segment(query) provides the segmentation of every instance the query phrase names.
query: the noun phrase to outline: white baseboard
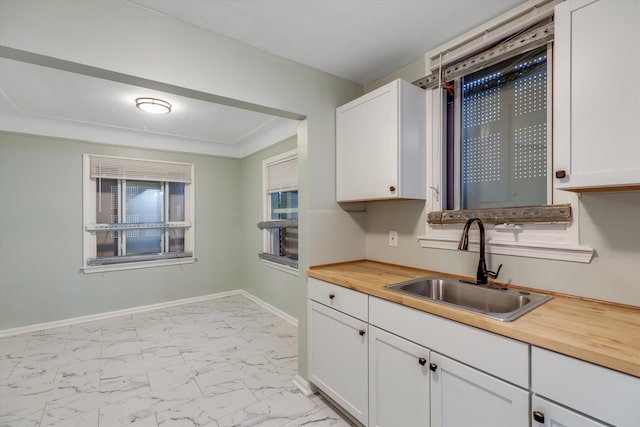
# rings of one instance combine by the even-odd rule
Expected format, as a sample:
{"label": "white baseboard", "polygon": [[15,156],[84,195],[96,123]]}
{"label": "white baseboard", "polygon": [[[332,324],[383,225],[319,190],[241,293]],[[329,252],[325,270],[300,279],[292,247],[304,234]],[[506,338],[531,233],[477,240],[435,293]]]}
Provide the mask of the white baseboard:
{"label": "white baseboard", "polygon": [[259,305],[275,314],[296,327],[298,327],[298,320],[294,317],[272,305],[257,297],[251,294],[244,290],[237,291],[242,295],[250,299]]}
{"label": "white baseboard", "polygon": [[243,290],[229,291],[195,297],[187,298],[154,304],[95,314],[30,325],[14,328],[0,330],[0,338],[50,329],[82,323],[138,313],[164,308],[236,295],[241,295],[253,301],[259,305],[297,327],[298,321],[292,316],[251,294]]}
{"label": "white baseboard", "polygon": [[312,395],[316,392],[315,388],[306,380],[299,375],[296,375],[293,379],[292,381],[295,386],[306,396],[308,397]]}

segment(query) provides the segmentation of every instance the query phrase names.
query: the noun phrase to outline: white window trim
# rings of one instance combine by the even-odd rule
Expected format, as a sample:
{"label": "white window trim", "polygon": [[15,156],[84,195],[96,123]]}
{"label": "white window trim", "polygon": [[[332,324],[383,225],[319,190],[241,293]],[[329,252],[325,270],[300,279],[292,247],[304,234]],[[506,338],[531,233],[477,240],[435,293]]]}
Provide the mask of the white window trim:
{"label": "white window trim", "polygon": [[277,270],[296,276],[299,276],[299,270],[296,268],[266,260],[262,260],[263,264],[268,267]]}
{"label": "white window trim", "polygon": [[96,256],[96,234],[87,230],[88,225],[95,224],[96,212],[96,189],[95,180],[90,177],[90,154],[84,153],[83,158],[83,256],[81,271],[85,273],[99,273],[165,266],[189,264],[197,261],[195,250],[195,202],[194,198],[195,192],[195,164],[191,169],[191,183],[185,186],[185,217],[191,223],[191,227],[185,229],[185,248],[192,252],[194,256],[184,258],[152,260],[93,266],[87,264],[87,260]]}
{"label": "white window trim", "polygon": [[[548,189],[554,204],[571,203],[572,224],[523,224],[516,227],[486,227],[486,253],[589,263],[596,251],[592,248],[580,244],[579,231],[580,206],[578,194],[555,189],[550,182]],[[427,176],[427,186],[431,191],[431,195],[428,199],[426,205],[428,211],[442,211],[441,191],[443,187],[442,176],[443,169],[442,138],[444,125],[442,92],[437,89],[426,90],[427,106],[426,126],[427,130],[427,162],[429,166]],[[426,222],[426,234],[417,238],[422,248],[427,248],[457,250],[462,226],[448,226],[432,225]],[[469,47],[465,52],[463,36],[454,41],[458,49],[458,56],[480,50],[477,44],[477,34],[481,32],[481,28],[468,33]],[[452,42],[426,55],[426,75],[432,74],[432,59],[439,56],[438,51],[446,52]],[[475,251],[479,250],[477,229],[473,226],[470,238],[470,250]],[[508,14],[502,18],[501,25],[513,32],[513,17]],[[553,73],[549,73],[548,90],[552,92],[553,82]],[[540,15],[531,14],[530,21],[539,20]],[[552,162],[548,162],[548,174],[552,174]],[[550,110],[549,123],[552,123]],[[554,3],[545,5],[551,7]],[[523,25],[520,20],[517,25]],[[506,31],[500,30],[501,35]],[[549,148],[548,153],[554,152]],[[551,139],[553,131],[549,133]]]}
{"label": "white window trim", "polygon": [[[263,199],[263,221],[270,221],[270,199],[268,196],[268,182],[267,169],[271,166],[283,162],[298,158],[298,149],[294,149],[263,160],[262,163],[263,177],[262,181],[263,185],[262,191]],[[262,260],[265,266],[297,276],[300,269],[266,260]],[[271,245],[271,240],[269,234],[269,230],[263,230],[263,242],[262,251],[268,253],[272,250]]]}

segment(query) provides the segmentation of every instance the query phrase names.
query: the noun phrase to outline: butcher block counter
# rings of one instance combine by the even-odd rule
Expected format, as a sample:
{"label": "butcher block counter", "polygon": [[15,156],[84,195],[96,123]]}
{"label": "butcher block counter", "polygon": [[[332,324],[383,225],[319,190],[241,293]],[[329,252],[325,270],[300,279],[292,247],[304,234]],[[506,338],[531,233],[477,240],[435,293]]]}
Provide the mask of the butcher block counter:
{"label": "butcher block counter", "polygon": [[[428,275],[443,275],[443,273],[365,260],[311,267],[307,271],[308,276],[443,317],[566,355],[635,376],[640,378],[640,308],[632,307],[562,295],[553,294],[553,299],[512,322],[504,322],[474,313],[388,290],[384,286]],[[453,277],[459,276],[444,274]]]}

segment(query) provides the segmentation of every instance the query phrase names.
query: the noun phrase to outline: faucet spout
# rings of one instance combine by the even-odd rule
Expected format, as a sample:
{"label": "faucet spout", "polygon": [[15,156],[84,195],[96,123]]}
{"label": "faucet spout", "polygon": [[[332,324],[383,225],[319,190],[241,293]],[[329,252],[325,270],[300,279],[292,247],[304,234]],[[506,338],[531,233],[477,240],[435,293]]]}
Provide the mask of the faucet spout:
{"label": "faucet spout", "polygon": [[471,224],[477,221],[480,233],[480,248],[479,259],[476,276],[476,284],[488,284],[488,278],[496,279],[502,267],[501,263],[496,272],[488,270],[486,266],[485,255],[485,229],[483,223],[478,217],[472,216],[464,225],[458,248],[458,250],[468,251],[468,235]]}

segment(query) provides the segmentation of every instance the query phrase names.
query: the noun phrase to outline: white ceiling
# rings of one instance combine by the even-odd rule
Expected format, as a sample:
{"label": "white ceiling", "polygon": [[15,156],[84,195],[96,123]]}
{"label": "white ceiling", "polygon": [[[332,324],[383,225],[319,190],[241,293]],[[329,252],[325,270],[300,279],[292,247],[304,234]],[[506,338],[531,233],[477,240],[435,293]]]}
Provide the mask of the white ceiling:
{"label": "white ceiling", "polygon": [[[101,143],[124,145],[236,157],[242,157],[295,134],[297,125],[296,121],[256,112],[103,79],[0,57],[0,129],[29,133],[34,127],[48,129],[45,135],[86,139]],[[172,112],[164,115],[149,114],[136,108],[135,99],[141,97],[155,97],[171,102]]]}
{"label": "white ceiling", "polygon": [[200,27],[244,42],[264,50],[358,83],[367,84],[421,58],[426,53],[452,39],[527,1],[523,0],[209,0],[127,0]]}
{"label": "white ceiling", "polygon": [[[421,58],[425,53],[512,8],[528,0],[183,0],[125,0],[255,46],[259,48],[349,80],[366,84]],[[0,58],[0,129],[5,130],[89,140],[102,143],[237,157],[243,157],[296,133],[296,121],[222,105],[204,100],[146,89],[132,85],[8,59]],[[142,96],[153,96],[169,101],[174,108],[169,115],[154,116],[135,109],[134,99]]]}

